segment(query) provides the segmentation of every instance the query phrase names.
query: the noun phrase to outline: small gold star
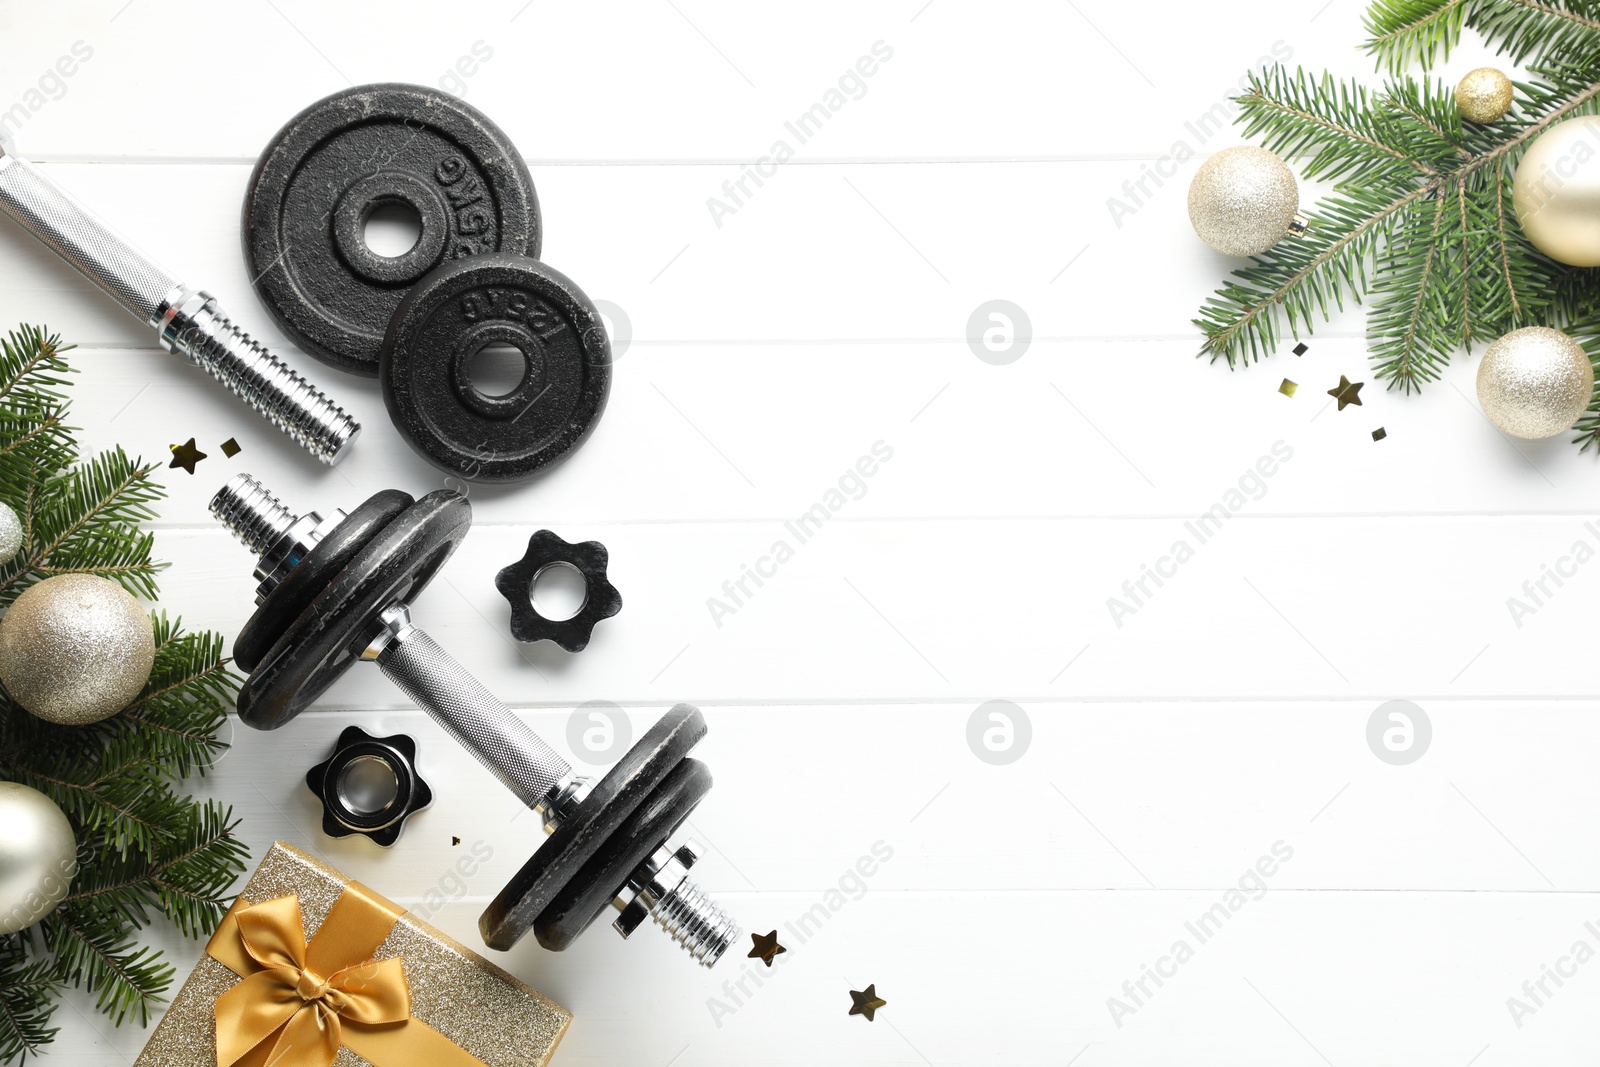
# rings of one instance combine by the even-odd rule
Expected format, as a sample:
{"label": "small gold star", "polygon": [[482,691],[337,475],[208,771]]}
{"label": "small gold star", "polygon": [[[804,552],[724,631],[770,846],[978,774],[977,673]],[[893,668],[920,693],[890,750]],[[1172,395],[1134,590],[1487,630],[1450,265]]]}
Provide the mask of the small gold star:
{"label": "small gold star", "polygon": [[195,472],[195,467],[197,463],[206,458],[207,454],[200,452],[196,446],[196,439],[192,437],[182,445],[170,445],[174,460],[169,465],[169,469],[180,467],[192,476]]}
{"label": "small gold star", "polygon": [[876,995],[875,984],[869,984],[864,991],[849,991],[853,1004],[848,1015],[864,1015],[869,1022],[874,1021],[874,1014],[877,1009],[886,1006],[886,1001]]}
{"label": "small gold star", "polygon": [[1360,382],[1352,383],[1343,374],[1337,387],[1328,391],[1328,395],[1336,398],[1338,402],[1338,410],[1342,410],[1347,406],[1351,404],[1362,407],[1362,402],[1359,397],[1359,392],[1364,383]]}
{"label": "small gold star", "polygon": [[778,943],[776,929],[767,935],[760,935],[752,934],[753,947],[746,958],[759,958],[768,968],[772,966],[775,956],[787,952],[786,948]]}

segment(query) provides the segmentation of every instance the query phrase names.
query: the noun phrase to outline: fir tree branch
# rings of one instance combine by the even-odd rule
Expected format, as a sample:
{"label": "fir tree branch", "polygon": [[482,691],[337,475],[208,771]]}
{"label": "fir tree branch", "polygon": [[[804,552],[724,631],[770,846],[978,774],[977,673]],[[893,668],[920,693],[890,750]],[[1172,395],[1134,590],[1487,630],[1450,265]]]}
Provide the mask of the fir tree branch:
{"label": "fir tree branch", "polygon": [[[1566,117],[1592,108],[1600,89],[1600,79],[1577,85],[1571,67],[1546,71],[1551,83],[1530,85],[1523,114],[1491,135],[1476,131],[1465,145],[1469,156],[1453,160],[1449,171],[1421,180],[1400,170],[1363,167],[1373,159],[1368,146],[1323,133],[1323,127],[1282,118],[1287,113],[1264,97],[1269,86],[1294,94],[1313,84],[1302,78],[1290,83],[1282,67],[1267,71],[1242,98],[1241,123],[1264,134],[1269,148],[1315,148],[1319,153],[1308,166],[1326,175],[1360,172],[1315,207],[1311,233],[1281,243],[1235,274],[1205,305],[1196,323],[1207,334],[1201,353],[1230,364],[1257,360],[1276,343],[1278,316],[1309,328],[1313,309],[1328,317],[1328,305],[1367,291],[1369,271],[1391,243],[1410,259],[1387,255],[1380,292],[1405,280],[1422,281],[1421,262],[1432,254],[1428,242],[1411,231],[1421,223],[1413,209],[1423,200],[1454,195],[1460,198],[1462,263],[1452,274],[1450,295],[1460,312],[1419,317],[1400,327],[1406,353],[1397,356],[1392,346],[1376,354],[1379,374],[1407,390],[1434,376],[1451,348],[1490,327],[1500,328],[1522,304],[1507,293],[1486,292],[1472,305],[1475,280],[1480,274],[1473,242],[1491,231],[1475,222],[1480,210],[1467,204],[1469,191],[1474,202],[1503,180],[1504,170],[1530,140]],[[1377,117],[1384,109],[1416,112],[1435,120],[1409,124],[1427,136],[1410,144],[1413,152],[1430,152],[1445,160],[1457,152],[1452,128],[1439,120],[1450,94],[1446,87],[1405,81],[1391,86],[1376,99],[1325,79],[1315,85],[1318,109],[1332,113],[1370,107],[1371,116],[1344,115],[1343,129],[1371,130],[1382,143],[1393,143],[1398,131]],[[1545,269],[1532,254],[1517,258],[1531,282]],[[1398,321],[1385,318],[1375,336]],[[1435,274],[1430,266],[1425,282],[1435,285]]]}
{"label": "fir tree branch", "polygon": [[55,1038],[60,1029],[49,1025],[54,1012],[56,984],[48,964],[31,960],[21,935],[0,935],[0,1061],[9,1062],[40,1051]]}
{"label": "fir tree branch", "polygon": [[[85,727],[59,727],[30,715],[0,690],[0,777],[40,788],[66,812],[81,850],[70,897],[39,925],[41,950],[20,937],[0,937],[0,1062],[10,1063],[48,1044],[56,1032],[49,1024],[58,991],[71,984],[95,992],[100,1008],[119,1023],[132,1016],[143,1022],[171,983],[173,970],[153,948],[137,946],[134,935],[155,920],[166,920],[191,938],[208,934],[227,909],[227,895],[249,856],[230,811],[177,792],[184,775],[204,772],[226,746],[217,736],[238,685],[222,656],[223,638],[215,633],[187,634],[162,611],[151,616],[157,653],[149,681],[130,710]],[[9,603],[35,582],[58,574],[90,573],[116,580],[135,594],[154,598],[157,565],[151,558],[152,536],[142,528],[162,494],[148,467],[116,450],[81,463],[70,431],[64,424],[65,348],[43,329],[26,326],[0,342],[0,499],[14,506],[24,527],[24,550],[0,569],[0,603]]]}

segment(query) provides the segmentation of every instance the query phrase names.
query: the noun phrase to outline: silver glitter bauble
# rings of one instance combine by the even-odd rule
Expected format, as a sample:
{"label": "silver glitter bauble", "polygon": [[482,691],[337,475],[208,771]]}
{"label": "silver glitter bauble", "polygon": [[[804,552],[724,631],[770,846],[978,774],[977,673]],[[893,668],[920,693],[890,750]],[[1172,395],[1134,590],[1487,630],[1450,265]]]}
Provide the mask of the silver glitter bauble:
{"label": "silver glitter bauble", "polygon": [[0,782],[0,935],[10,934],[34,925],[50,913],[66,895],[76,871],[76,844],[72,827],[60,808],[46,795],[19,783]]}
{"label": "silver glitter bauble", "polygon": [[1525,439],[1549,438],[1571,428],[1589,405],[1595,382],[1593,367],[1582,346],[1560,331],[1544,327],[1529,327],[1510,332],[1494,342],[1484,354],[1477,376],[1477,392],[1484,412],[1497,427],[1508,434]]}
{"label": "silver glitter bauble", "polygon": [[0,502],[0,565],[11,562],[22,546],[24,531],[20,520],[15,511],[8,505]]}
{"label": "silver glitter bauble", "polygon": [[1473,123],[1484,124],[1496,122],[1509,111],[1513,98],[1513,85],[1509,77],[1496,68],[1484,67],[1472,70],[1461,79],[1455,91],[1455,98],[1458,110],[1463,119]]}
{"label": "silver glitter bauble", "polygon": [[1188,210],[1195,232],[1211,247],[1224,254],[1240,256],[1264,253],[1289,233],[1295,222],[1298,205],[1298,185],[1290,168],[1274,153],[1255,146],[1240,146],[1220,151],[1203,163],[1193,178],[1188,195]]}
{"label": "silver glitter bauble", "polygon": [[1529,146],[1517,167],[1513,184],[1513,204],[1520,224],[1528,239],[1545,254],[1562,263],[1582,267],[1600,266],[1600,115],[1571,118],[1550,127]]}
{"label": "silver glitter bauble", "polygon": [[126,707],[144,688],[153,666],[154,644],[151,618],[136,600],[113,581],[93,575],[67,574],[37,582],[18,597],[0,623],[0,683],[17,703],[41,718],[61,725],[81,725],[101,721]]}

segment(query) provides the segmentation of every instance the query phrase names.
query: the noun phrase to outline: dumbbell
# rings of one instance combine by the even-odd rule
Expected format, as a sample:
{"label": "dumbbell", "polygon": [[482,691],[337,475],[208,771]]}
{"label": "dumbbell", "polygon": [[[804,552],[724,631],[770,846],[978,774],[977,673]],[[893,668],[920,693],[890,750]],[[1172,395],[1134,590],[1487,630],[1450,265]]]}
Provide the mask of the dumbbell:
{"label": "dumbbell", "polygon": [[697,845],[668,843],[712,785],[705,765],[687,755],[707,730],[699,709],[679,704],[659,721],[599,780],[573,776],[572,766],[411,621],[409,605],[464,539],[471,522],[471,507],[462,495],[441,489],[416,500],[401,491],[379,492],[347,515],[292,514],[253,477],[241,473],[220,490],[209,505],[215,517],[257,556],[257,609],[235,642],[236,663],[250,672],[237,700],[240,717],[256,729],[278,729],[308,707],[358,659],[372,662],[542,820],[548,836],[479,919],[488,946],[507,950],[531,929],[545,948],[562,951],[611,905],[620,911],[612,925],[625,938],[651,917],[699,963],[711,967],[739,934],[729,916],[686,876],[701,854]]}

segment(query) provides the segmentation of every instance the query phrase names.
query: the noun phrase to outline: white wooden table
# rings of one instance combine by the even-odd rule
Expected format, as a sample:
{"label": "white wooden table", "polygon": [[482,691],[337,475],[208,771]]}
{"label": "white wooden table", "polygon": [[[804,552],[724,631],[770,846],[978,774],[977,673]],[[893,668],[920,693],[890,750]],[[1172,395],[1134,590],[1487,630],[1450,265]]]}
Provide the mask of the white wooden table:
{"label": "white wooden table", "polygon": [[[691,823],[712,851],[699,873],[749,930],[778,929],[789,951],[770,972],[737,952],[704,973],[656,936],[628,945],[601,929],[559,957],[526,942],[502,961],[577,1014],[558,1064],[1436,1065],[1589,1064],[1600,1051],[1600,966],[1571,960],[1577,941],[1600,950],[1593,615],[1600,565],[1561,560],[1594,553],[1600,466],[1562,441],[1512,445],[1478,411],[1467,357],[1419,398],[1387,393],[1368,373],[1358,313],[1243,374],[1197,361],[1192,313],[1229,267],[1189,231],[1184,190],[1199,157],[1235,141],[1215,120],[1241,72],[1264,56],[1363,75],[1359,0],[1235,0],[1208,4],[946,0],[788,5],[656,0],[621,5],[245,2],[5,3],[0,9],[0,111],[22,150],[165,265],[219,294],[235,315],[359,416],[368,429],[346,464],[323,470],[150,342],[146,332],[9,223],[0,225],[0,323],[45,322],[79,344],[75,412],[85,443],[161,457],[191,435],[210,456],[193,477],[171,470],[159,531],[164,607],[232,635],[250,611],[250,560],[205,512],[212,491],[242,469],[323,513],[391,485],[419,494],[444,484],[389,428],[375,384],[326,369],[285,343],[250,290],[237,235],[241,196],[255,154],[295,110],[352,82],[413,81],[455,90],[506,128],[530,162],[545,212],[545,257],[614,310],[619,357],[609,411],[589,444],[548,479],[514,490],[474,489],[475,531],[418,608],[432,634],[548,738],[564,745],[577,705],[612,700],[635,736],[676,700],[704,706],[717,787]],[[202,790],[233,803],[255,852],[281,837],[403,901],[450,896],[437,922],[475,943],[477,914],[537,841],[514,801],[373,671],[355,671],[312,713],[273,735],[245,730]],[[513,646],[492,577],[538,526],[607,543],[627,607],[581,656]],[[325,838],[301,776],[350,722],[418,736],[438,799],[392,850]],[[145,1038],[71,1001],[53,1063],[128,1064]],[[1422,758],[1391,765],[1368,748],[1368,719],[1391,699],[1413,700],[1432,726]],[[1024,309],[1032,342],[980,360],[965,338],[973,312],[996,298]],[[988,701],[1012,701],[1030,728],[985,721],[1020,759],[988,763],[969,746],[969,722]],[[780,564],[762,563],[791,520],[822,502],[830,519]],[[1550,566],[1569,573],[1519,625],[1507,605]],[[493,849],[480,874],[457,881],[452,836]],[[847,1016],[849,994],[871,982],[888,1002],[875,1023]],[[1361,407],[1335,411],[1325,392],[1344,374],[1368,382]],[[802,143],[787,125],[820,103],[830,117]],[[782,140],[793,158],[738,184]],[[1467,47],[1444,70],[1453,79],[1486,57]],[[92,53],[66,78],[48,73],[76,48]],[[771,574],[729,600],[747,565]],[[1203,542],[1189,524],[1220,503]],[[185,967],[199,948],[163,940]]]}

